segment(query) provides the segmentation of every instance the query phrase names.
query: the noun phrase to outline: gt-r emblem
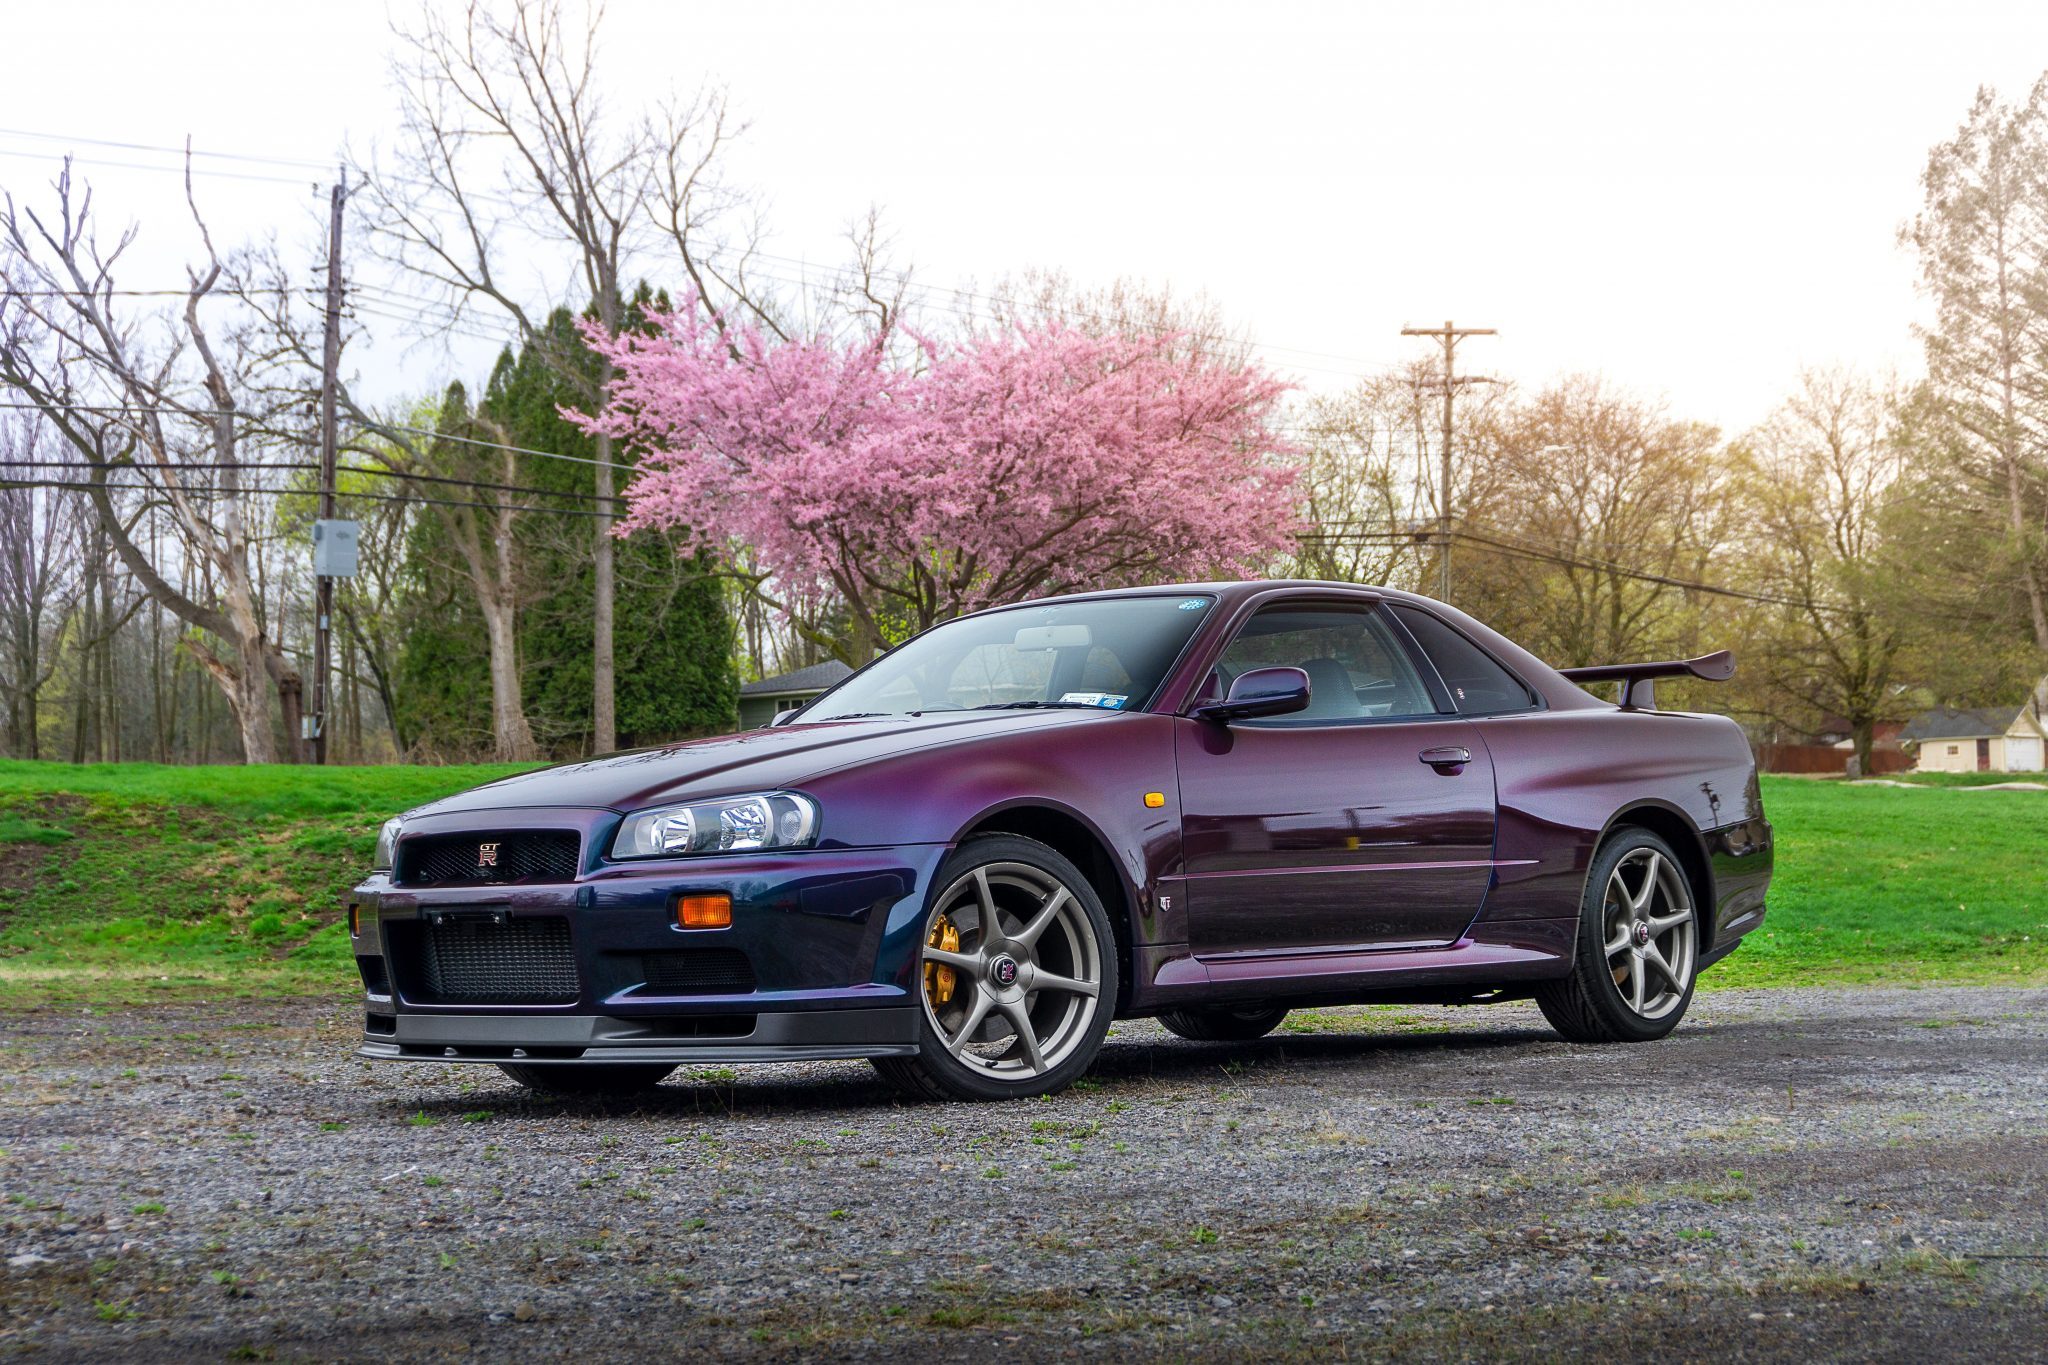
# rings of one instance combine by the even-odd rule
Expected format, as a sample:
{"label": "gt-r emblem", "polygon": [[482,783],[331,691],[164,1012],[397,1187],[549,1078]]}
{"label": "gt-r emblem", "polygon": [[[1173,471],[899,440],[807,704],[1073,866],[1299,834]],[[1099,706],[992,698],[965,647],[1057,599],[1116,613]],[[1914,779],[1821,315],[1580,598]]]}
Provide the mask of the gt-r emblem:
{"label": "gt-r emblem", "polygon": [[1019,963],[1013,958],[1005,954],[997,958],[991,965],[991,975],[999,986],[1008,987],[1015,984],[1019,975]]}
{"label": "gt-r emblem", "polygon": [[477,866],[481,868],[498,866],[498,857],[499,843],[480,843],[477,854]]}

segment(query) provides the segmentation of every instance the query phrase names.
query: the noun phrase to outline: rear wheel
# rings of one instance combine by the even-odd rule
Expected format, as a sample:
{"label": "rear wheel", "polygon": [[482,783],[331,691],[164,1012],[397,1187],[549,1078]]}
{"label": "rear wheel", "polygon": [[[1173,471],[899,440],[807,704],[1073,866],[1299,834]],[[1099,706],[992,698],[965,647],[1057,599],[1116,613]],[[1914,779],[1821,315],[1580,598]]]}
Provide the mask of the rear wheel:
{"label": "rear wheel", "polygon": [[499,1067],[510,1079],[536,1092],[566,1096],[626,1095],[652,1089],[675,1069],[673,1064],[653,1063],[614,1063],[537,1066],[500,1063]]}
{"label": "rear wheel", "polygon": [[1196,1041],[1248,1041],[1265,1036],[1281,1023],[1290,1011],[1284,1007],[1253,1005],[1249,1006],[1189,1008],[1166,1011],[1159,1016],[1159,1023],[1169,1031],[1183,1038]]}
{"label": "rear wheel", "polygon": [[1610,838],[1595,855],[1581,912],[1580,937],[1572,974],[1540,986],[1536,998],[1547,1020],[1568,1040],[1591,1043],[1649,1041],[1668,1035],[1684,1015],[1694,991],[1699,944],[1697,916],[1685,871],[1668,843],[1646,830],[1629,828]]}
{"label": "rear wheel", "polygon": [[1063,1089],[1089,1067],[1108,1029],[1117,995],[1117,959],[1109,920],[1092,887],[1071,862],[1049,847],[1021,836],[997,835],[968,841],[946,860],[933,884],[940,888],[928,907],[918,968],[921,1001],[918,1056],[874,1059],[876,1070],[902,1092],[914,1098],[984,1100],[1035,1096]]}

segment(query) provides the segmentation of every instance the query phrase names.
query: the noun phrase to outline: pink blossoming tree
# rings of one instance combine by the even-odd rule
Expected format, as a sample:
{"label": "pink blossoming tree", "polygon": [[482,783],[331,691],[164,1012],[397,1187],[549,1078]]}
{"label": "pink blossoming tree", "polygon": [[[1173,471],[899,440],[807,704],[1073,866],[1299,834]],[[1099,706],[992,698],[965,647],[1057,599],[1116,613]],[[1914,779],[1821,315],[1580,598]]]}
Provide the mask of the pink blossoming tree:
{"label": "pink blossoming tree", "polygon": [[1267,428],[1285,386],[1256,368],[1232,368],[1186,354],[1173,336],[1095,336],[1052,326],[975,338],[945,352],[927,345],[914,370],[892,362],[882,341],[776,340],[684,307],[647,334],[589,335],[617,371],[604,410],[571,418],[644,451],[620,533],[663,528],[728,554],[743,546],[760,577],[755,589],[779,606],[841,602],[850,628],[822,641],[850,662],[949,616],[1022,596],[1254,570],[1287,545],[1297,523],[1290,452]]}

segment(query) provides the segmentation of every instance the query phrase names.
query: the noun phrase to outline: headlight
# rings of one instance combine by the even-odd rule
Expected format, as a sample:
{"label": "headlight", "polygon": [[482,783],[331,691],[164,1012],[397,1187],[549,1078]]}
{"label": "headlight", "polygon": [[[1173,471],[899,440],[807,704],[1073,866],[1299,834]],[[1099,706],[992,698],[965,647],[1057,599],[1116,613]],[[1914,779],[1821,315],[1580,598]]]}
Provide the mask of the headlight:
{"label": "headlight", "polygon": [[372,871],[389,871],[394,867],[395,846],[402,824],[402,819],[395,817],[386,821],[381,828],[377,839]]}
{"label": "headlight", "polygon": [[670,857],[730,851],[802,847],[814,842],[818,825],[817,805],[811,799],[794,793],[770,792],[647,809],[630,814],[622,825],[611,850],[614,858]]}

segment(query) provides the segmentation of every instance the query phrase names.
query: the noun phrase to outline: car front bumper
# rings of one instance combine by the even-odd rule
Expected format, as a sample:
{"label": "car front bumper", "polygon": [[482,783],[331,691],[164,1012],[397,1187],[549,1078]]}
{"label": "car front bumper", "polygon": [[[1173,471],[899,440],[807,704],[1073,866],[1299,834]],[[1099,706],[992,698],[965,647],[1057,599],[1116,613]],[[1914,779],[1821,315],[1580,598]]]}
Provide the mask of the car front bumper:
{"label": "car front bumper", "polygon": [[[365,991],[364,1033],[357,1055],[370,1059],[558,1065],[633,1062],[787,1061],[914,1054],[920,1005],[913,984],[922,903],[945,845],[765,852],[626,863],[601,859],[619,817],[607,811],[519,810],[408,822],[404,837],[467,835],[510,840],[532,831],[577,830],[582,850],[574,880],[407,885],[379,872],[356,887],[349,900],[352,940]],[[731,898],[731,925],[711,930],[677,927],[677,900],[717,893]]]}

